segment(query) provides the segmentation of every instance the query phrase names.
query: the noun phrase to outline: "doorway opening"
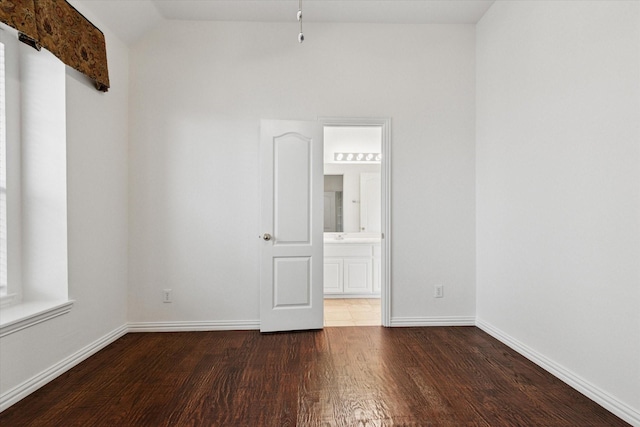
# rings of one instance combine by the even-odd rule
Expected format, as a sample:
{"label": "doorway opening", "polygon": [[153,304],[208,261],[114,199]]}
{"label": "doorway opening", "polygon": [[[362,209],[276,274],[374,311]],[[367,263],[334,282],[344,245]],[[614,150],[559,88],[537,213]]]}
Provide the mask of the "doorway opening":
{"label": "doorway opening", "polygon": [[324,119],[323,123],[324,163],[324,326],[389,326],[389,232],[389,154],[390,124],[388,119]]}

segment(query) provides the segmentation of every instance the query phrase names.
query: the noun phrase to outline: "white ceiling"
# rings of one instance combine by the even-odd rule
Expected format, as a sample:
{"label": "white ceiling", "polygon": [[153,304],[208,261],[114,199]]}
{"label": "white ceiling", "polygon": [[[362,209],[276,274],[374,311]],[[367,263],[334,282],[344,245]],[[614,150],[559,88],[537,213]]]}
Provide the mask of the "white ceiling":
{"label": "white ceiling", "polygon": [[[136,41],[147,32],[156,26],[162,24],[165,20],[156,8],[154,0],[67,0],[81,12],[85,13],[87,18],[99,27],[105,25],[125,42],[130,44]],[[87,10],[91,14],[86,14]]]}
{"label": "white ceiling", "polygon": [[[244,21],[277,22],[295,22],[298,8],[298,0],[70,0],[75,4],[79,3],[97,17],[127,43],[134,42],[147,31],[166,20]],[[431,23],[454,24],[458,23],[473,24],[481,18],[495,0],[302,0],[302,6],[305,22],[349,22],[372,23],[408,23],[412,24]]]}
{"label": "white ceiling", "polygon": [[[470,0],[319,0],[303,0],[304,21],[309,22],[426,23],[475,23],[494,1]],[[295,0],[212,0],[208,1],[196,0],[153,0],[160,14],[168,19],[228,21],[254,21],[283,22],[295,20],[299,2]]]}

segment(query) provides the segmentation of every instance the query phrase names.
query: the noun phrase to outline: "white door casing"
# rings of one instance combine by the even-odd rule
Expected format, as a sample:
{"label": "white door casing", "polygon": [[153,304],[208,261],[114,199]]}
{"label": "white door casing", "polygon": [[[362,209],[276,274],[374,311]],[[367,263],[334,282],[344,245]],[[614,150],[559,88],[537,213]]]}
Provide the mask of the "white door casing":
{"label": "white door casing", "polygon": [[323,146],[321,125],[315,122],[261,120],[261,238],[260,287],[260,328],[262,332],[316,329],[321,329],[323,324]]}

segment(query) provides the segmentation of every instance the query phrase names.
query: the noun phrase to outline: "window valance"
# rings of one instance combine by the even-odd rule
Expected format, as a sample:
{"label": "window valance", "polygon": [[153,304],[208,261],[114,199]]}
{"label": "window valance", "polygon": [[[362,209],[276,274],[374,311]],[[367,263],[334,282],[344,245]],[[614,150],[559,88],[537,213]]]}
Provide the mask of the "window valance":
{"label": "window valance", "polygon": [[94,80],[97,89],[106,92],[110,86],[109,82],[105,41],[103,33],[74,8],[65,0],[0,0],[0,21],[18,30],[20,34],[20,40],[38,49],[43,46],[66,64]]}

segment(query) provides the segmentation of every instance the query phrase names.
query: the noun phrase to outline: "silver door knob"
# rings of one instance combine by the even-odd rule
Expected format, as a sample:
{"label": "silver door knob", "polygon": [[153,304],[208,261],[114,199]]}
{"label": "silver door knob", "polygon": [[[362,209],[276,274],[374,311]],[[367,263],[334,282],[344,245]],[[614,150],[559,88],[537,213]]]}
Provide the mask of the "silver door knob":
{"label": "silver door knob", "polygon": [[266,233],[262,236],[263,240],[267,241],[271,240],[272,236],[268,233]]}

